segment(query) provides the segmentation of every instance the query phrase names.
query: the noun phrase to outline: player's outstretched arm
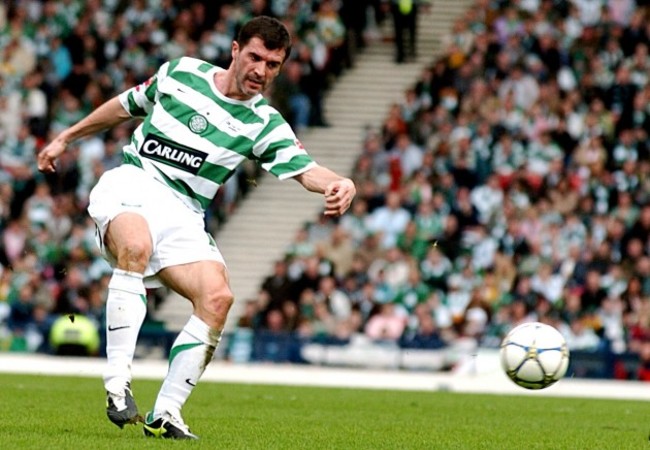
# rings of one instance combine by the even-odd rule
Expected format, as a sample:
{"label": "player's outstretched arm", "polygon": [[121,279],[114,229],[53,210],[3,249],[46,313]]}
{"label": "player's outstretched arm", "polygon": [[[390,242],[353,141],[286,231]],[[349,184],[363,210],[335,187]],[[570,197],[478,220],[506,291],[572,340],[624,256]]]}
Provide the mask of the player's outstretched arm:
{"label": "player's outstretched arm", "polygon": [[356,189],[354,183],[348,178],[343,177],[325,167],[318,165],[295,177],[296,180],[306,189],[312,192],[320,193],[325,196],[325,215],[334,216],[339,216],[345,213],[349,207],[356,193]]}
{"label": "player's outstretched arm", "polygon": [[65,150],[68,144],[83,137],[91,135],[119,124],[131,118],[120,102],[118,97],[114,97],[100,106],[86,117],[70,127],[64,130],[38,154],[38,169],[43,172],[56,172],[55,161]]}

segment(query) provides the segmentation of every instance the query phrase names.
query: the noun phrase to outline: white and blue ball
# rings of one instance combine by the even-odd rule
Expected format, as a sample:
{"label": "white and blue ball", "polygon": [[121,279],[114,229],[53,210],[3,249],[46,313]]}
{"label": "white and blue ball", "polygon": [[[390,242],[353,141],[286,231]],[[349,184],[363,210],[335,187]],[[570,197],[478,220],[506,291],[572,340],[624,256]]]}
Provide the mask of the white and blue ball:
{"label": "white and blue ball", "polygon": [[569,364],[569,353],[565,339],[557,329],[549,325],[538,322],[531,322],[522,324],[514,328],[506,335],[501,344],[500,351],[501,364],[508,377],[518,385],[527,389],[537,390],[549,387],[565,375]]}

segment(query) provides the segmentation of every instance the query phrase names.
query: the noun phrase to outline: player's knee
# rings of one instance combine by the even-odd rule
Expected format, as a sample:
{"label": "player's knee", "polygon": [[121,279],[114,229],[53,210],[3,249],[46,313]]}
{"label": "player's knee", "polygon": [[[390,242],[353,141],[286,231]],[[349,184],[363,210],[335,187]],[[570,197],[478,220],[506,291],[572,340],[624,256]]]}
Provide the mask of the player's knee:
{"label": "player's knee", "polygon": [[212,311],[218,315],[226,315],[230,309],[234,301],[234,297],[232,293],[229,289],[225,289],[220,291],[216,292],[210,297],[209,302],[209,306]]}
{"label": "player's knee", "polygon": [[204,304],[204,319],[212,328],[221,328],[224,326],[227,315],[234,301],[234,297],[230,289],[221,289],[210,294]]}
{"label": "player's knee", "polygon": [[117,262],[117,266],[125,270],[133,271],[143,273],[148,263],[151,253],[151,248],[149,244],[144,242],[130,242],[118,249]]}

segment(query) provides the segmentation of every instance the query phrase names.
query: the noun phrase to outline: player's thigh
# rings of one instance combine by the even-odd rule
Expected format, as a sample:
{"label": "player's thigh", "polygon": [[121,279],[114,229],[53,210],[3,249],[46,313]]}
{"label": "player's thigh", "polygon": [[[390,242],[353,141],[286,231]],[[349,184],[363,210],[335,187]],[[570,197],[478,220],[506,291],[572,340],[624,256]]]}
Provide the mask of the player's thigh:
{"label": "player's thigh", "polygon": [[129,248],[129,254],[142,254],[142,261],[146,261],[152,250],[152,242],[151,229],[148,222],[150,205],[160,203],[155,197],[158,187],[150,180],[143,176],[144,172],[136,167],[125,165],[105,172],[90,193],[88,212],[95,222],[97,229],[97,241],[104,255],[114,265],[116,258],[120,259],[124,257],[124,251]]}
{"label": "player's thigh", "polygon": [[147,220],[140,214],[133,212],[123,212],[114,217],[109,223],[104,238],[104,243],[112,255],[116,256],[119,260],[122,253],[126,252],[133,255],[141,255],[148,260],[152,250],[152,245],[151,234]]}

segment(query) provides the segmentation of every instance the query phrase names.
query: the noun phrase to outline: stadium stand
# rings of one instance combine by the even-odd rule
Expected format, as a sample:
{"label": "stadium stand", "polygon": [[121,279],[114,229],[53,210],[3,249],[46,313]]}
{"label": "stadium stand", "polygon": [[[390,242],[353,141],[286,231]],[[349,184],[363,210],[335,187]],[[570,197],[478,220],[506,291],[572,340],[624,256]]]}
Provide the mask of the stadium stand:
{"label": "stadium stand", "polygon": [[[576,2],[562,1],[492,2],[478,0],[455,24],[443,41],[443,55],[367,135],[354,172],[361,194],[351,215],[325,227],[316,218],[287,250],[282,274],[273,273],[261,287],[260,301],[250,303],[242,325],[302,342],[325,344],[339,359],[323,356],[323,347],[309,347],[312,362],[359,364],[359,356],[376,361],[378,345],[389,349],[382,353],[390,361],[390,352],[416,347],[472,352],[478,346],[497,347],[506,330],[523,321],[538,320],[554,325],[567,337],[576,376],[647,379],[648,248],[648,162],[650,113],[648,5],[644,2]],[[291,355],[266,354],[255,358],[278,360]],[[281,295],[268,286],[284,286]],[[274,340],[264,337],[271,351]]]}
{"label": "stadium stand", "polygon": [[[258,297],[248,299],[235,328],[222,347],[222,357],[237,360],[346,364],[377,361],[391,367],[444,369],[479,346],[496,347],[507,330],[522,321],[541,320],[561,329],[572,352],[572,371],[575,376],[650,380],[650,196],[650,83],[650,7],[645,0],[595,1],[544,0],[504,1],[476,0],[440,41],[442,53],[379,122],[365,129],[354,171],[360,194],[351,213],[337,222],[313,219],[301,230],[260,287]],[[143,1],[129,2],[70,1],[10,2],[0,5],[0,195],[2,240],[0,290],[0,349],[51,351],[45,337],[56,316],[72,312],[92,318],[100,327],[107,269],[95,251],[92,225],[83,213],[85,197],[100,171],[119,163],[119,150],[129,130],[120,127],[104,137],[79,143],[54,177],[44,178],[35,171],[33,154],[50,135],[118,91],[149,76],[159,61],[181,54],[194,54],[220,61],[241,17],[264,12],[286,18],[295,27],[298,51],[272,94],[276,103],[301,133],[310,126],[327,126],[322,100],[331,86],[348,69],[372,32],[348,2],[220,2],[207,7],[200,2]],[[247,194],[251,172],[244,172],[227,187],[206,221],[213,231],[227,220]],[[389,2],[357,2],[370,8],[379,24],[390,19]],[[144,328],[145,335],[164,346],[166,329],[154,321]],[[151,308],[164,302],[164,294],[152,293]],[[411,357],[426,349],[426,364]]]}

